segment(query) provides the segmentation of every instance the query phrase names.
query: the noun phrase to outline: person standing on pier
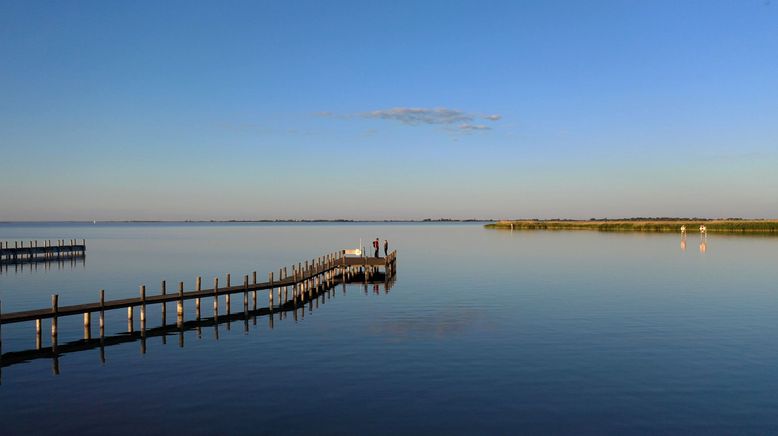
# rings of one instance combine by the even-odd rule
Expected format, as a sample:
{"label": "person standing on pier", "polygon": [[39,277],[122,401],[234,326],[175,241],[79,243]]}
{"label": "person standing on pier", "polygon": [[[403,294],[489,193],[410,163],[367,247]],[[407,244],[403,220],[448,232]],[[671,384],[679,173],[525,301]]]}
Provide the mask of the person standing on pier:
{"label": "person standing on pier", "polygon": [[379,238],[377,238],[373,241],[374,253],[374,257],[377,258],[379,257],[379,252],[380,242]]}
{"label": "person standing on pier", "polygon": [[384,251],[385,257],[388,256],[388,249],[389,243],[388,245],[388,240],[385,239],[384,242]]}

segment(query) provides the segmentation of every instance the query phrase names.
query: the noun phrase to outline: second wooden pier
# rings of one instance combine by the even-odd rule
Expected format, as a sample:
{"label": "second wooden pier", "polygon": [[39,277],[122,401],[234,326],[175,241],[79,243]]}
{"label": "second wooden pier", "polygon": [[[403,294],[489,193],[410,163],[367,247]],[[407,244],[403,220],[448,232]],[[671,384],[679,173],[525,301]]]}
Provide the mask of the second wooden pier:
{"label": "second wooden pier", "polygon": [[25,241],[14,241],[13,246],[7,241],[0,241],[0,263],[10,264],[17,263],[46,261],[71,257],[81,257],[85,256],[86,248],[86,243],[83,238],[80,245],[77,240],[72,239],[67,242],[64,240],[56,240],[56,245],[50,240],[44,241],[39,245],[37,240],[33,241],[29,241],[25,248]]}

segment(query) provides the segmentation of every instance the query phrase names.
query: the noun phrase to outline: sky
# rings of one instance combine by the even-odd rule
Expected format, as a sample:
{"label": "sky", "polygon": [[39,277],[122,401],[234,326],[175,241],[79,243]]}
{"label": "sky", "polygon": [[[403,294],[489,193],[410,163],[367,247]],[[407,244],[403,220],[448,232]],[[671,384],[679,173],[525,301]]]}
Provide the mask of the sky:
{"label": "sky", "polygon": [[773,0],[635,1],[294,1],[0,1],[0,221],[47,220],[395,219],[452,218],[589,218],[649,216],[778,218],[778,2]]}

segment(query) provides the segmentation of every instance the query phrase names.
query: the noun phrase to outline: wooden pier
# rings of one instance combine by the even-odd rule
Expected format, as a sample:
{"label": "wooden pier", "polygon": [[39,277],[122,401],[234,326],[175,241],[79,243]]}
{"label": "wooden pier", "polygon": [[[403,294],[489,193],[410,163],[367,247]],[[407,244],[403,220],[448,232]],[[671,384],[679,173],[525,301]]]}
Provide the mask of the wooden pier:
{"label": "wooden pier", "polygon": [[[183,326],[185,322],[184,301],[195,300],[194,320],[200,321],[202,314],[202,299],[211,297],[213,304],[213,318],[219,320],[220,297],[224,298],[224,310],[228,319],[231,315],[230,295],[243,293],[243,313],[270,313],[295,309],[325,290],[339,283],[372,282],[380,278],[387,282],[394,279],[396,272],[396,250],[384,257],[349,257],[342,252],[330,254],[292,266],[290,274],[286,267],[280,268],[277,276],[272,272],[268,273],[268,281],[257,283],[257,272],[243,276],[242,284],[233,285],[229,273],[221,286],[218,277],[214,278],[212,288],[203,289],[201,276],[196,278],[193,287],[187,290],[184,282],[178,282],[175,292],[168,292],[167,282],[162,280],[159,292],[150,296],[145,285],[139,285],[139,297],[114,300],[105,300],[105,290],[99,290],[99,302],[76,305],[59,306],[59,294],[52,295],[50,308],[7,313],[0,313],[0,325],[24,322],[35,322],[35,342],[37,351],[42,348],[43,319],[51,319],[51,352],[57,354],[58,330],[58,318],[66,316],[83,315],[84,340],[92,340],[92,314],[99,314],[99,337],[105,338],[105,312],[110,310],[127,309],[128,330],[133,333],[135,310],[137,306],[141,332],[145,332],[148,306],[159,304],[164,321],[168,303],[176,303],[176,326]],[[268,304],[266,309],[257,309],[258,291],[267,291]],[[0,335],[0,356],[2,356],[2,339]]]}
{"label": "wooden pier", "polygon": [[138,331],[129,326],[129,331],[97,338],[86,337],[54,346],[32,348],[25,350],[7,352],[0,356],[0,369],[40,359],[52,359],[54,375],[59,374],[59,357],[67,354],[98,349],[101,364],[106,364],[106,348],[113,346],[135,342],[140,342],[140,354],[147,354],[147,340],[155,337],[160,338],[163,345],[167,344],[169,336],[177,336],[178,347],[184,347],[184,332],[196,332],[196,339],[202,339],[205,330],[212,330],[213,339],[218,341],[220,337],[220,327],[230,331],[233,324],[241,325],[244,333],[249,333],[251,324],[256,329],[258,317],[266,317],[269,329],[273,330],[276,314],[280,321],[292,315],[295,323],[305,319],[306,310],[310,313],[336,296],[336,288],[342,285],[342,293],[346,295],[346,283],[363,284],[365,296],[371,286],[373,294],[379,294],[378,286],[382,283],[384,292],[388,294],[397,276],[388,276],[383,272],[375,272],[369,281],[364,273],[354,273],[347,282],[344,276],[337,276],[327,285],[315,292],[313,299],[304,296],[304,303],[289,301],[277,307],[243,311],[229,315],[213,316],[168,325],[165,311],[162,311],[161,324],[155,327]]}
{"label": "wooden pier", "polygon": [[80,245],[74,238],[68,241],[58,239],[54,245],[51,240],[42,241],[40,245],[37,240],[28,242],[27,246],[25,246],[25,241],[14,241],[12,245],[7,241],[0,241],[0,263],[5,264],[46,261],[85,256],[86,248],[86,242],[82,239]]}

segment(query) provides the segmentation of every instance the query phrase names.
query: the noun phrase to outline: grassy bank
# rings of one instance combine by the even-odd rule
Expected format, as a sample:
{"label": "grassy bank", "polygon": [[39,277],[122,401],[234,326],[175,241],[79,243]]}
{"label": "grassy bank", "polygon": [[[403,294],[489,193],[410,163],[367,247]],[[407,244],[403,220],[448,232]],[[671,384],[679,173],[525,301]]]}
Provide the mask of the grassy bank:
{"label": "grassy bank", "polygon": [[673,232],[680,233],[681,226],[685,224],[688,234],[699,233],[699,225],[705,225],[709,233],[763,233],[778,234],[778,220],[662,220],[658,221],[608,220],[583,221],[563,220],[518,220],[514,221],[500,221],[485,225],[487,229],[526,230],[589,230],[619,232]]}

